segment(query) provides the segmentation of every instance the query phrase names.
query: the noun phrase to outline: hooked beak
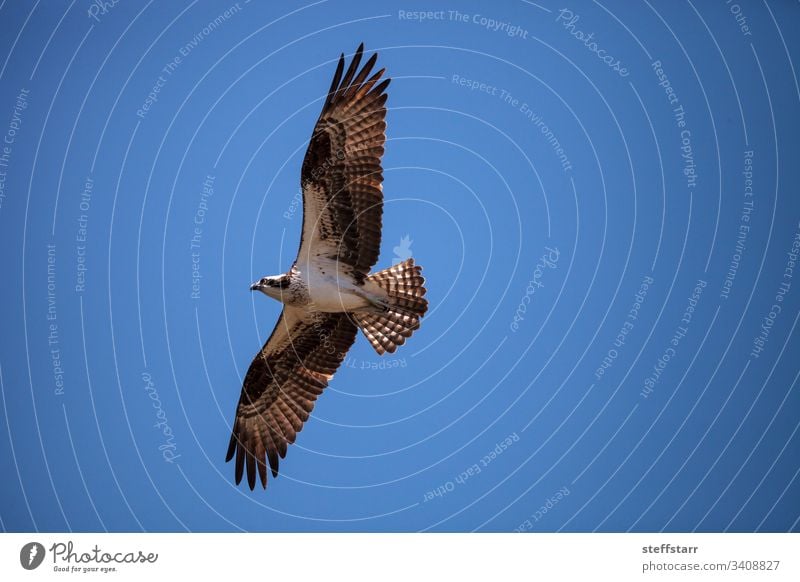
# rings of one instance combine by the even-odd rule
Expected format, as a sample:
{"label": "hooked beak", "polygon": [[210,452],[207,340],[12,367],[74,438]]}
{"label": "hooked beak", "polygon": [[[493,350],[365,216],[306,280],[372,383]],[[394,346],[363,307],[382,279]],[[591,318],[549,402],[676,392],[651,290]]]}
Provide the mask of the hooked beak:
{"label": "hooked beak", "polygon": [[255,282],[250,286],[250,290],[253,291],[257,291],[261,289],[261,286],[259,282]]}

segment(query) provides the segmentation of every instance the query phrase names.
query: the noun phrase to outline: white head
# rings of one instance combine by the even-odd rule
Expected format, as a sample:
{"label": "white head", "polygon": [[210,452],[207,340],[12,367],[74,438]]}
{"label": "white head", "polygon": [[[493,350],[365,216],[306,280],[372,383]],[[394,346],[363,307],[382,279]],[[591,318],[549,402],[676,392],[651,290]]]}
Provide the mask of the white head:
{"label": "white head", "polygon": [[285,275],[270,276],[264,277],[250,286],[250,291],[260,291],[269,297],[282,302],[290,284],[289,276]]}

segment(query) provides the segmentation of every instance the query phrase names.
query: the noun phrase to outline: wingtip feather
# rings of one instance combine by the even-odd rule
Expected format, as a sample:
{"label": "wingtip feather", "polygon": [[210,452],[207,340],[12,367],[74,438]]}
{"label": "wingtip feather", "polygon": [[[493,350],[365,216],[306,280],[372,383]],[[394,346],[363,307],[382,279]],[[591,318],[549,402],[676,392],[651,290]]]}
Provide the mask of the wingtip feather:
{"label": "wingtip feather", "polygon": [[226,455],[225,461],[228,462],[232,459],[235,452],[236,446],[236,439],[235,432],[232,432],[231,437]]}
{"label": "wingtip feather", "polygon": [[240,484],[243,476],[244,464],[244,448],[240,442],[236,449],[235,481],[238,486]]}
{"label": "wingtip feather", "polygon": [[246,454],[247,474],[248,480],[248,484],[251,491],[255,488],[256,473],[255,462],[255,458],[254,454],[250,450]]}

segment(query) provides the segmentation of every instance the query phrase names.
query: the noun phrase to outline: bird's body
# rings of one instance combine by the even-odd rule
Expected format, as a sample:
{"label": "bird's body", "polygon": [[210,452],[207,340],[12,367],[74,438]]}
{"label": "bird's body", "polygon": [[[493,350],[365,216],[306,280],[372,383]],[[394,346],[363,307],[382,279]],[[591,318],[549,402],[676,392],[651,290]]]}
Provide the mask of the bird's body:
{"label": "bird's body", "polygon": [[428,306],[421,269],[411,258],[376,273],[369,273],[379,256],[383,205],[381,156],[384,148],[387,80],[377,83],[384,70],[367,78],[378,56],[374,54],[359,72],[363,44],[356,52],[346,73],[342,54],[302,165],[301,178],[304,206],[302,236],[297,258],[286,274],[262,278],[250,287],[285,304],[273,333],[251,363],[244,380],[226,460],[236,459],[236,483],[241,481],[246,465],[249,487],[254,489],[257,473],[264,488],[267,483],[267,465],[276,477],[279,462],[311,413],[316,400],[331,379],[361,329],[377,353],[393,352],[417,329]]}
{"label": "bird's body", "polygon": [[[284,275],[265,278],[252,286],[253,290],[259,290],[288,306],[326,313],[349,312],[377,308],[380,312],[388,299],[388,293],[368,278],[361,284],[356,283],[348,274],[339,272],[335,261],[325,259],[315,263],[307,262],[297,263]],[[277,283],[271,286],[267,281]]]}
{"label": "bird's body", "polygon": [[306,291],[304,298],[308,301],[307,305],[314,310],[326,312],[350,312],[370,307],[369,297],[373,297],[377,300],[386,300],[386,294],[371,281],[366,280],[361,284],[357,284],[352,277],[338,271],[335,261],[326,259],[316,264],[307,262],[296,265],[293,270],[297,275],[299,286],[303,286]]}

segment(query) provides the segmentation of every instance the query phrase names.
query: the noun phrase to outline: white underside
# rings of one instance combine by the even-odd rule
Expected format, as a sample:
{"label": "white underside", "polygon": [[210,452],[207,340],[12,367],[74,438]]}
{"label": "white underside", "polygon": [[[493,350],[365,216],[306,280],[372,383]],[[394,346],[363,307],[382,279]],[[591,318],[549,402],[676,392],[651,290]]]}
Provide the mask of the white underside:
{"label": "white underside", "polygon": [[310,303],[309,307],[317,311],[330,312],[348,312],[366,309],[373,307],[376,301],[383,301],[386,297],[385,292],[373,282],[367,281],[364,286],[357,286],[349,276],[341,273],[337,270],[335,261],[327,260],[319,265],[295,264],[296,268],[303,280],[309,293]]}

